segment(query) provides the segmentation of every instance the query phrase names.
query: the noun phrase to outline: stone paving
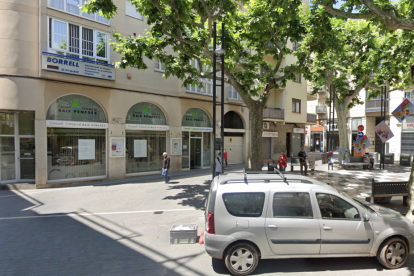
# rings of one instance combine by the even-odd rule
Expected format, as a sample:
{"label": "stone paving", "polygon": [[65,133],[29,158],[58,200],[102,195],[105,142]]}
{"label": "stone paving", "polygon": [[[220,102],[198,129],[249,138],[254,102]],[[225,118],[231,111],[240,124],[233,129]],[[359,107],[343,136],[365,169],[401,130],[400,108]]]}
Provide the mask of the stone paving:
{"label": "stone paving", "polygon": [[[182,245],[170,245],[169,230],[173,224],[196,223],[199,229],[199,235],[204,228],[204,203],[208,192],[211,176],[210,169],[193,172],[172,174],[172,182],[164,185],[162,176],[155,176],[113,181],[103,181],[81,186],[39,190],[17,191],[0,191],[0,275],[229,275],[221,260],[212,260],[205,252],[203,246],[198,244]],[[414,274],[414,257],[411,256],[405,267],[398,270],[386,270],[373,258],[297,259],[261,261],[254,275],[274,275],[285,273],[292,275],[395,275],[402,276]],[[336,170],[329,173],[325,170],[315,171],[310,176],[329,183],[337,188],[360,196],[370,191],[370,176],[365,173]],[[391,169],[387,172],[374,172],[381,177],[393,173],[392,177],[408,177],[409,170],[394,168],[405,172],[397,173]],[[230,166],[228,171],[241,172],[244,166]],[[398,200],[393,203],[398,206]]]}

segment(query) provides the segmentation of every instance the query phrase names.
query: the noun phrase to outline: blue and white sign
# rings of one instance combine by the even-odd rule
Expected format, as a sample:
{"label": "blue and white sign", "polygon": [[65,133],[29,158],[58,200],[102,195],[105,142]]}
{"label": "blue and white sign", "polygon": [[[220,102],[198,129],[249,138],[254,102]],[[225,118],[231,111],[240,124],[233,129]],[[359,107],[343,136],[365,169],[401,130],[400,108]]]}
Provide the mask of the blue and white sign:
{"label": "blue and white sign", "polygon": [[42,69],[56,72],[70,74],[102,79],[115,81],[115,67],[109,64],[107,65],[102,63],[88,62],[80,59],[68,57],[62,55],[58,55],[42,53]]}

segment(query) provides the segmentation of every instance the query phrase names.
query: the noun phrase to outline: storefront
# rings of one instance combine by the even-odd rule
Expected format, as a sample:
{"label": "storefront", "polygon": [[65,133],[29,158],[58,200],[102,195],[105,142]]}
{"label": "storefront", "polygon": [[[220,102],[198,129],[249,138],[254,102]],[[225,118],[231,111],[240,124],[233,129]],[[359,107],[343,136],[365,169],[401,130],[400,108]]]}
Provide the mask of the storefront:
{"label": "storefront", "polygon": [[95,101],[88,97],[80,95],[66,95],[55,100],[50,106],[47,112],[46,118],[47,136],[47,177],[48,183],[100,179],[107,177],[106,130],[108,128],[107,117],[102,107]]}
{"label": "storefront", "polygon": [[196,169],[207,168],[211,166],[212,146],[212,128],[211,121],[207,113],[203,110],[199,108],[190,108],[184,115],[182,121],[182,170],[191,169]]}
{"label": "storefront", "polygon": [[126,123],[126,174],[131,175],[142,173],[154,172],[155,171],[159,172],[162,167],[163,157],[163,153],[166,152],[167,134],[169,127],[164,113],[157,105],[147,102],[141,102],[131,107],[127,114]]}
{"label": "storefront", "polygon": [[319,125],[314,125],[316,126],[311,126],[311,131],[310,150],[312,152],[323,152],[323,148],[324,134],[323,136],[324,131],[322,130],[324,130],[323,126]]}
{"label": "storefront", "polygon": [[21,182],[34,182],[35,178],[35,141],[34,122],[35,114],[32,112],[4,112],[0,111],[0,182],[3,184]]}
{"label": "storefront", "polygon": [[405,153],[414,154],[414,115],[409,115],[402,123],[401,144],[401,153]]}

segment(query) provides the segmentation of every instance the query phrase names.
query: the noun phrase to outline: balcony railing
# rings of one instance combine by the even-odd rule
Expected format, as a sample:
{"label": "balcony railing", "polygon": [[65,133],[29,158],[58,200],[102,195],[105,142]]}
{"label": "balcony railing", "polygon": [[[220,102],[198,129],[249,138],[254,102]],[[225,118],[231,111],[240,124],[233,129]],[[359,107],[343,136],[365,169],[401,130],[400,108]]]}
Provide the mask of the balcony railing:
{"label": "balcony railing", "polygon": [[265,108],[263,112],[263,118],[266,119],[279,119],[283,120],[284,118],[284,111],[283,109],[269,108]]}
{"label": "balcony railing", "polygon": [[327,113],[327,109],[326,106],[316,106],[316,113],[319,114],[323,114]]}
{"label": "balcony railing", "polygon": [[[381,100],[370,100],[365,102],[365,111],[368,112],[380,112],[381,110]],[[389,102],[387,99],[385,102],[387,110],[389,109]]]}
{"label": "balcony railing", "polygon": [[309,114],[308,112],[307,117],[307,122],[312,123],[316,123],[317,119],[317,115],[315,114]]}

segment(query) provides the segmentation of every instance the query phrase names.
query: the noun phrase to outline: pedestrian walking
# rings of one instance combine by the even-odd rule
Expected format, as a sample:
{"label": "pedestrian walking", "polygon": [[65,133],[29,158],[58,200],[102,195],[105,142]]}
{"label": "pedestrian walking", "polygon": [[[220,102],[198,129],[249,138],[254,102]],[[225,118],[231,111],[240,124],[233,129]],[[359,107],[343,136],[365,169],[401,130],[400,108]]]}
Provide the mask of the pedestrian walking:
{"label": "pedestrian walking", "polygon": [[228,161],[227,157],[227,153],[226,149],[224,149],[223,158],[225,162],[226,167],[228,164],[227,159]]}
{"label": "pedestrian walking", "polygon": [[[304,149],[305,148],[301,148],[301,150],[298,154],[298,157],[300,161],[300,166],[301,174],[303,175],[307,175],[307,165],[306,160],[307,156]],[[303,173],[303,167],[305,167],[305,173]]]}
{"label": "pedestrian walking", "polygon": [[283,150],[279,158],[279,169],[281,172],[285,172],[286,171],[287,163],[288,159],[287,156],[286,156],[284,151]]}
{"label": "pedestrian walking", "polygon": [[368,165],[368,169],[373,169],[373,167],[374,163],[370,161],[369,153],[365,153],[365,155],[363,157],[363,162],[368,164],[367,167]]}
{"label": "pedestrian walking", "polygon": [[[220,175],[222,173],[222,164],[223,160],[221,155],[221,151],[218,151],[218,156],[215,160],[215,164],[216,168],[215,173],[216,171],[216,176]],[[224,165],[223,167],[225,167],[225,163]]]}
{"label": "pedestrian walking", "polygon": [[163,155],[164,159],[163,160],[162,175],[164,176],[165,182],[165,183],[169,183],[170,179],[170,176],[169,178],[168,174],[170,167],[170,158],[168,156],[167,152],[164,152]]}

